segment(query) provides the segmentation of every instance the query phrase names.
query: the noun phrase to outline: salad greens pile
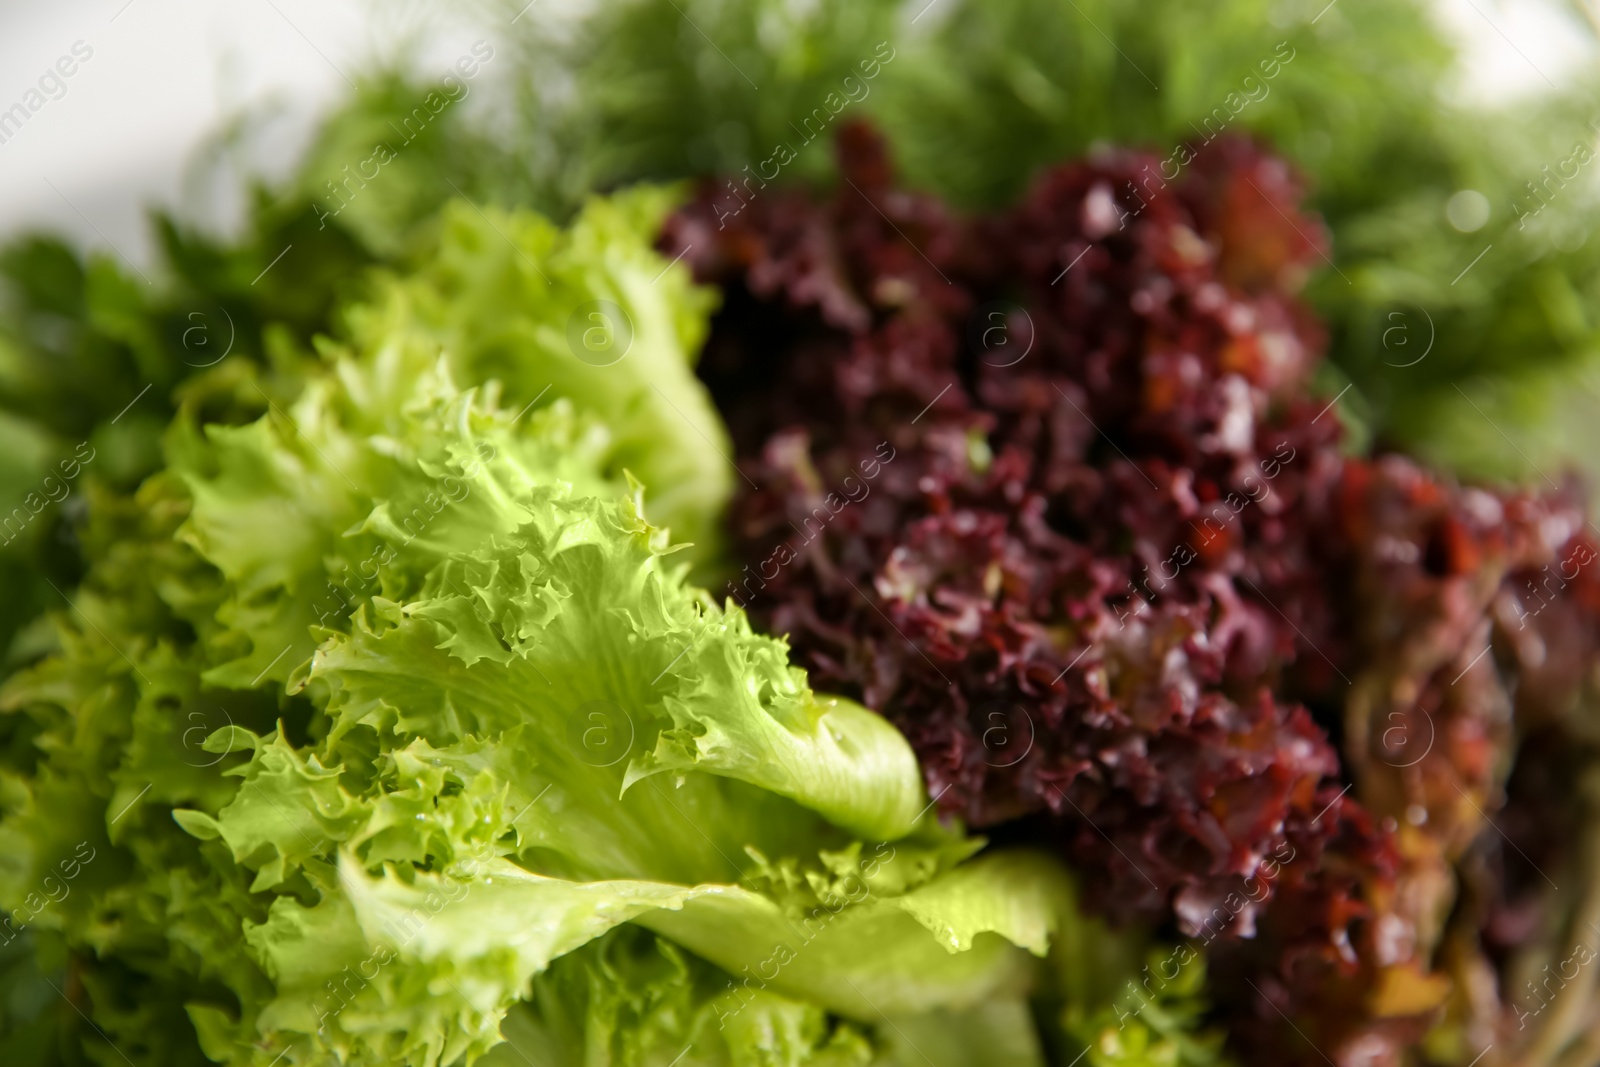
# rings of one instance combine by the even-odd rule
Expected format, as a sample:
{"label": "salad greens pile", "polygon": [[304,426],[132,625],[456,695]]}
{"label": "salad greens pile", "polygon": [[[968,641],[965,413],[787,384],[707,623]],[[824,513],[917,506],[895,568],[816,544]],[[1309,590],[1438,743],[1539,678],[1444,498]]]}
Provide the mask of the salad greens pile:
{"label": "salad greens pile", "polygon": [[381,185],[331,212],[326,189],[434,88],[398,74],[374,74],[321,128],[296,174],[255,194],[241,233],[220,238],[159,214],[157,277],[40,235],[0,248],[0,790],[0,1060],[32,1064],[550,1064],[761,1067],[837,1064],[1192,1066],[1222,1062],[1198,953],[1154,990],[1139,978],[1171,954],[1142,926],[1111,928],[1081,910],[1071,877],[1052,855],[979,839],[937,813],[910,743],[872,708],[813,688],[786,643],[712,595],[728,567],[727,506],[742,484],[732,438],[695,371],[720,298],[656,246],[686,176],[738,175],[742,194],[837,182],[830,144],[854,118],[882,130],[911,188],[967,210],[1008,205],[1049,164],[1132,145],[1164,157],[1213,128],[1260,137],[1300,167],[1332,242],[1306,293],[1330,333],[1317,389],[1339,395],[1352,450],[1394,445],[1466,474],[1528,479],[1570,464],[1590,468],[1600,255],[1584,221],[1593,197],[1577,180],[1526,188],[1592,141],[1589,83],[1483,116],[1442,91],[1455,58],[1420,0],[1226,0],[1200,11],[1173,1],[946,0],[911,7],[888,0],[617,0],[571,21],[534,10],[499,19],[479,100],[441,112],[384,167]]}
{"label": "salad greens pile", "polygon": [[[941,1062],[997,1062],[983,1032],[1006,1033],[1016,1063],[1037,1063],[1041,1051],[1013,1025],[1053,982],[1038,962],[1069,914],[1064,871],[1041,854],[997,851],[933,820],[910,746],[888,722],[851,701],[812,692],[781,640],[753,632],[741,608],[718,605],[687,578],[703,550],[677,531],[709,536],[730,489],[722,428],[692,370],[715,296],[649,247],[675,193],[645,186],[590,202],[566,229],[533,215],[448,204],[411,268],[372,273],[364,297],[338,311],[338,340],[275,334],[264,368],[227,362],[188,381],[161,444],[164,466],[129,495],[96,488],[81,539],[88,572],[40,640],[50,651],[5,684],[0,903],[8,913],[4,1049],[31,1062],[177,1062],[431,1064],[473,1060],[507,1039],[540,1063],[908,1063],[916,1036],[959,1024],[972,1058],[941,1048]],[[252,394],[268,410],[251,421],[206,418],[250,407]],[[609,308],[603,328],[570,311],[596,303]],[[571,323],[611,333],[570,344]]]}

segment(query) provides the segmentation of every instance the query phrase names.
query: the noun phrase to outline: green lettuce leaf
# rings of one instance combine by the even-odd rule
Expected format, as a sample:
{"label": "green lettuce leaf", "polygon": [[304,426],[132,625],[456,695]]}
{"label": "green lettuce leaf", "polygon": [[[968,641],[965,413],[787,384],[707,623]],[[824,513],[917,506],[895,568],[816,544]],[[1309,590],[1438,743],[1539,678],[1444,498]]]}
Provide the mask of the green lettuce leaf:
{"label": "green lettuce leaf", "polygon": [[564,397],[597,416],[613,435],[603,468],[613,474],[627,468],[651,490],[652,514],[682,544],[694,544],[701,558],[711,558],[717,526],[735,477],[728,434],[693,369],[718,297],[714,290],[694,285],[687,265],[665,261],[652,247],[662,222],[682,196],[674,189],[640,185],[606,198],[590,198],[569,227],[562,228],[529,211],[504,212],[460,202],[448,203],[439,220],[437,241],[418,254],[417,267],[346,316],[356,343],[382,344],[393,335],[397,320],[421,329],[445,351],[464,381],[500,380],[510,402],[551,404]]}
{"label": "green lettuce leaf", "polygon": [[760,989],[738,995],[726,989],[727,975],[661,937],[635,926],[623,926],[559,960],[534,981],[530,995],[509,1013],[501,1029],[506,1040],[481,1061],[487,1067],[509,1067],[524,1063],[583,1064],[601,1067],[716,1067],[758,1063],[766,1067],[864,1067],[878,1061],[878,1044],[868,1028],[832,1017],[820,1007]]}
{"label": "green lettuce leaf", "polygon": [[531,994],[508,1015],[501,1029],[507,1041],[481,1061],[489,1067],[534,1063],[580,1063],[611,1067],[723,1067],[744,1064],[787,1067],[1038,1067],[1046,1062],[1026,1002],[993,998],[970,1010],[878,1017],[876,1029],[834,1017],[812,1004],[760,989],[727,990],[725,973],[638,927],[622,927],[562,958],[534,982]]}

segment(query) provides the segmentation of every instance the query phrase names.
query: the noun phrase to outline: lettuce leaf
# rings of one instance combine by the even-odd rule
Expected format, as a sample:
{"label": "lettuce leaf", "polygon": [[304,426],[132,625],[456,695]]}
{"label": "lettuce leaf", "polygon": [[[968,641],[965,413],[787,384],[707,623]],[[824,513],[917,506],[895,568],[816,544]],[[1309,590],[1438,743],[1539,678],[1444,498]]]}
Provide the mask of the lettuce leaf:
{"label": "lettuce leaf", "polygon": [[501,380],[509,401],[549,405],[564,397],[597,416],[612,433],[603,468],[612,473],[627,468],[651,489],[652,513],[680,544],[696,545],[698,558],[711,559],[716,530],[735,478],[729,436],[693,369],[718,299],[715,290],[693,284],[688,266],[663,260],[652,248],[663,221],[682,197],[676,189],[641,184],[605,198],[590,197],[570,226],[564,229],[529,211],[504,212],[459,202],[447,204],[438,222],[438,238],[418,255],[416,268],[346,316],[356,342],[381,346],[402,320],[441,346],[463,381]]}
{"label": "lettuce leaf", "polygon": [[668,941],[638,927],[624,926],[560,959],[533,983],[531,994],[511,1011],[501,1028],[506,1040],[481,1061],[487,1067],[507,1067],[527,1063],[581,1063],[620,1067],[723,1067],[746,1063],[788,1067],[866,1067],[876,1059],[875,1045],[868,1027],[831,1017],[821,1008],[762,989],[738,994],[727,989],[727,975]]}
{"label": "lettuce leaf", "polygon": [[751,1063],[783,1067],[868,1067],[1038,1067],[1046,1062],[1025,1001],[993,998],[970,1010],[880,1017],[877,1030],[833,1017],[815,1006],[764,989],[726,989],[724,973],[637,927],[622,927],[559,960],[534,982],[532,994],[509,1014],[502,1028],[506,1041],[481,1062],[494,1067],[533,1063],[583,1063],[620,1067],[715,1067]]}

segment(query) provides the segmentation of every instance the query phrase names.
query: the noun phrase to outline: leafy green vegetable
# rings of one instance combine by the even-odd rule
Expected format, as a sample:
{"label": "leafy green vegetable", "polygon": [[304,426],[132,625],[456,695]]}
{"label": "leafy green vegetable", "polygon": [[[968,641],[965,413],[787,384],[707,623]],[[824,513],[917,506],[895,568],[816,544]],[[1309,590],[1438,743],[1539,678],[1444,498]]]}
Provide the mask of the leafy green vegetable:
{"label": "leafy green vegetable", "polygon": [[727,991],[723,974],[638,928],[622,927],[561,959],[534,983],[534,993],[511,1012],[502,1028],[508,1040],[483,1061],[497,1067],[529,1062],[668,1065],[678,1057],[695,1064],[850,1065],[903,1065],[907,1067],[1039,1067],[1045,1060],[1027,1004],[1011,999],[991,1000],[967,1010],[900,1016],[874,1034],[861,1025],[831,1018],[814,1006],[762,990]]}
{"label": "leafy green vegetable", "polygon": [[[591,207],[565,232],[531,217],[446,209],[436,245],[417,270],[384,278],[346,316],[346,342],[319,341],[315,358],[286,343],[277,357],[305,387],[252,423],[201,425],[204,411],[255,382],[234,372],[195,379],[164,442],[167,466],[129,498],[97,498],[84,543],[92,567],[55,625],[56,652],[12,677],[0,697],[11,721],[0,784],[0,906],[70,953],[74,1000],[121,1052],[157,1063],[175,1038],[160,1005],[183,1005],[205,1055],[229,1063],[444,1064],[477,1057],[502,1041],[500,1022],[556,960],[631,922],[666,939],[633,947],[722,980],[718,1035],[730,1063],[760,1063],[779,1029],[794,1062],[844,1062],[875,1045],[883,1018],[1024,998],[1059,919],[1063,874],[1039,856],[971,856],[981,844],[930,823],[910,746],[887,722],[848,701],[812,694],[781,641],[753,633],[741,609],[718,606],[687,580],[688,560],[644,512],[660,496],[681,526],[708,530],[722,504],[708,456],[660,405],[710,413],[689,366],[710,302],[646,245],[667,194],[640,189]],[[639,325],[626,360],[596,368],[563,341],[572,303],[609,298]],[[59,880],[78,847],[88,848],[59,903],[35,908],[36,887]],[[152,1010],[119,1012],[119,993],[145,988]],[[673,457],[643,449],[641,434],[680,442]],[[593,993],[599,1011],[621,1011],[609,986]],[[662,1030],[693,1042],[678,1014]]]}
{"label": "leafy green vegetable", "polygon": [[693,371],[716,298],[714,291],[692,285],[687,267],[666,264],[652,249],[656,233],[678,196],[667,189],[639,186],[609,198],[590,200],[565,231],[530,213],[503,215],[456,202],[443,213],[438,242],[419,253],[417,271],[380,293],[376,309],[352,316],[352,335],[375,345],[395,316],[414,316],[466,381],[499,379],[511,394],[546,403],[565,395],[595,413],[613,433],[606,469],[629,468],[652,488],[652,511],[680,542],[694,543],[699,557],[708,558],[733,479],[727,433]]}
{"label": "leafy green vegetable", "polygon": [[[235,597],[221,609],[237,654],[209,678],[241,686],[265,670],[281,681],[314,647],[307,628],[341,607],[354,589],[372,587],[390,566],[381,545],[402,538],[413,548],[399,565],[413,581],[447,553],[517,519],[480,498],[446,468],[478,457],[519,488],[553,476],[587,491],[619,491],[624,468],[661,489],[659,514],[686,539],[709,538],[732,477],[715,444],[724,432],[692,374],[691,358],[705,329],[708,294],[689,286],[687,272],[656,261],[647,242],[669,200],[660,190],[638,190],[594,205],[565,233],[532,215],[490,216],[457,203],[444,212],[438,240],[418,272],[377,282],[371,303],[354,306],[345,315],[353,345],[373,352],[372,372],[311,384],[286,414],[290,429],[274,433],[267,422],[208,430],[208,439],[176,446],[196,504],[187,536],[236,584]],[[495,441],[468,441],[448,455],[422,456],[404,450],[401,416],[420,377],[439,359],[468,381],[496,378],[523,418],[570,410],[574,399],[600,419],[556,414],[541,451],[522,459],[501,458]],[[568,324],[597,295],[611,294],[614,317],[639,324],[637,347],[595,367],[567,345]],[[286,535],[274,520],[287,513],[310,519]],[[344,564],[324,575],[323,559],[334,555]],[[418,462],[433,466],[406,481]],[[369,515],[369,494],[380,503]],[[362,443],[381,434],[381,446]]]}
{"label": "leafy green vegetable", "polygon": [[701,1065],[755,1063],[787,1067],[856,1067],[874,1062],[874,1044],[866,1028],[834,1018],[818,1007],[763,990],[736,994],[727,989],[726,974],[640,927],[624,925],[558,960],[534,982],[531,995],[511,1011],[501,1029],[507,1041],[480,1061],[489,1067],[506,1067],[527,1062],[546,1064],[588,1063],[664,1067],[676,1059]]}

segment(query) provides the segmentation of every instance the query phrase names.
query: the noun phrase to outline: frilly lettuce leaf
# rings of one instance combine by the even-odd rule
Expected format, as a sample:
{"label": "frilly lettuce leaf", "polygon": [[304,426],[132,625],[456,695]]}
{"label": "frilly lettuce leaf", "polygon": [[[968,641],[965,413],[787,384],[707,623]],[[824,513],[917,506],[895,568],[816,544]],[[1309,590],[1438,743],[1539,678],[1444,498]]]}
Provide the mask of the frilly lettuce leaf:
{"label": "frilly lettuce leaf", "polygon": [[508,403],[548,405],[564,397],[596,416],[612,433],[602,467],[611,476],[628,469],[651,490],[652,514],[677,543],[695,545],[697,558],[711,558],[722,510],[734,484],[731,442],[719,416],[693,371],[718,297],[715,290],[693,284],[688,266],[663,259],[652,247],[662,222],[681,197],[674,189],[640,185],[607,197],[590,198],[568,228],[561,228],[531,211],[506,212],[461,202],[447,204],[440,217],[437,240],[417,255],[417,269],[380,285],[374,297],[344,316],[357,345],[381,345],[393,339],[397,322],[422,331],[445,351],[459,379],[476,382],[494,379],[504,383]]}
{"label": "frilly lettuce leaf", "polygon": [[1039,857],[999,854],[974,861],[899,897],[875,897],[865,876],[855,883],[857,895],[836,898],[794,915],[765,897],[734,886],[686,900],[682,908],[641,916],[639,922],[689,947],[755,987],[804,996],[849,1017],[869,1022],[885,1014],[908,1014],[941,1008],[968,1009],[988,999],[1023,994],[1033,975],[1015,960],[1016,945],[1042,956],[1054,928],[1059,868]]}
{"label": "frilly lettuce leaf", "polygon": [[[320,346],[335,373],[311,382],[292,405],[271,405],[270,418],[243,426],[195,426],[195,404],[187,404],[167,443],[173,469],[187,481],[195,510],[185,534],[224,573],[237,593],[220,617],[234,632],[211,680],[233,686],[253,685],[260,672],[280,681],[311,652],[308,627],[338,613],[350,590],[390,579],[384,543],[423,548],[398,566],[414,579],[443,554],[478,542],[474,523],[516,517],[513,509],[491,514],[460,482],[483,462],[514,487],[542,479],[571,481],[583,494],[621,487],[630,473],[648,488],[652,514],[697,561],[708,557],[733,478],[726,432],[692,370],[714,297],[649,246],[674,197],[666,190],[642,188],[590,204],[566,231],[529,212],[501,213],[457,203],[442,212],[438,237],[414,273],[378,277],[369,300],[344,310],[350,343]],[[432,401],[421,381],[456,396],[451,377],[469,383],[495,382],[492,401],[542,425],[531,436],[500,438],[494,429],[470,425],[434,454],[417,455],[409,422]],[[472,419],[470,402],[433,412],[434,419]],[[614,351],[597,354],[584,347],[584,335],[615,340]]]}

